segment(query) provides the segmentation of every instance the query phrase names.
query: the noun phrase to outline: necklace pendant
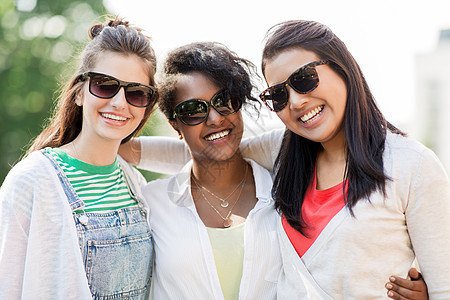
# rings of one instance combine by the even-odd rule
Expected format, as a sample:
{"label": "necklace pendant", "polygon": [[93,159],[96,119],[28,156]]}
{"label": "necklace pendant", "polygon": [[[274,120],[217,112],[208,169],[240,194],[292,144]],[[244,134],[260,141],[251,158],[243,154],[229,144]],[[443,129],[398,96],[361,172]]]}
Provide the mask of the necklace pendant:
{"label": "necklace pendant", "polygon": [[230,218],[226,218],[223,223],[223,227],[225,228],[229,228],[232,224],[233,222]]}
{"label": "necklace pendant", "polygon": [[221,207],[225,208],[229,206],[229,202],[228,201],[224,201],[220,204],[221,206]]}

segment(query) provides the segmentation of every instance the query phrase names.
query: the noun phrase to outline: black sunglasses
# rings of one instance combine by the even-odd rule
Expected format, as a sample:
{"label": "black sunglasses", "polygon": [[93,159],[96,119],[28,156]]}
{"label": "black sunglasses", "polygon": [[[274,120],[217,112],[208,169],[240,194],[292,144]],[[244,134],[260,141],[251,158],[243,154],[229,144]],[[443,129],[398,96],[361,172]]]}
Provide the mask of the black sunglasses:
{"label": "black sunglasses", "polygon": [[329,60],[321,60],[312,62],[301,67],[292,73],[286,81],[272,86],[263,91],[259,96],[269,109],[275,112],[281,111],[287,104],[289,96],[286,88],[288,84],[294,91],[301,94],[305,94],[314,90],[319,84],[319,78],[315,66],[321,65],[329,63]]}
{"label": "black sunglasses", "polygon": [[100,73],[92,72],[86,72],[79,76],[81,80],[85,80],[86,78],[90,78],[89,85],[89,92],[93,95],[99,98],[108,99],[114,97],[119,91],[121,87],[124,87],[126,101],[131,105],[137,107],[146,107],[150,105],[155,98],[155,95],[157,91],[155,87],[138,83],[122,81],[112,76]]}
{"label": "black sunglasses", "polygon": [[174,109],[173,118],[178,117],[179,120],[186,125],[193,126],[197,125],[203,122],[207,119],[209,113],[209,109],[211,105],[220,115],[226,116],[231,115],[235,113],[240,109],[242,105],[242,101],[238,100],[233,100],[227,90],[221,90],[212,97],[210,101],[207,101],[199,99],[190,99],[182,102],[176,105]]}

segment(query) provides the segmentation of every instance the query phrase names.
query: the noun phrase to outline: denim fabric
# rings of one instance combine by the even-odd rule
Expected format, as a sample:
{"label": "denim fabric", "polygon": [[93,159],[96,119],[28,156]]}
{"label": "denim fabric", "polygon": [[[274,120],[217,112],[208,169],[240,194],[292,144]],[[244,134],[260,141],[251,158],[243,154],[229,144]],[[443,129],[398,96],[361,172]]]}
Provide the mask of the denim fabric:
{"label": "denim fabric", "polygon": [[[92,213],[74,214],[74,218],[87,277],[93,299],[105,300],[110,299],[128,299],[133,300],[148,299],[150,290],[150,284],[152,272],[153,241],[146,218],[146,212],[141,208],[142,201],[138,200],[140,205],[136,207],[123,208],[109,213]],[[85,204],[78,197],[58,163],[47,152],[41,151],[52,163],[63,187],[72,210],[82,209]],[[136,199],[132,190],[136,187],[129,187],[131,196]],[[126,180],[128,185],[132,184],[130,180]]]}

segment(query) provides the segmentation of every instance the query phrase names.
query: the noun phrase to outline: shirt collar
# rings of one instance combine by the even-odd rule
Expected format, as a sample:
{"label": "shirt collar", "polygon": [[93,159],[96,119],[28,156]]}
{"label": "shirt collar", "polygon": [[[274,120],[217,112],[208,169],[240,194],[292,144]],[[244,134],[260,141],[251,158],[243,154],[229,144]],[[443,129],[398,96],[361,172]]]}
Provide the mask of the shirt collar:
{"label": "shirt collar", "polygon": [[[174,203],[184,206],[188,206],[193,205],[193,202],[191,192],[191,183],[190,176],[193,164],[191,159],[182,169],[178,174],[174,175],[173,180],[170,180],[168,190]],[[259,201],[268,202],[273,202],[271,195],[271,192],[273,180],[270,172],[251,159],[246,159],[250,164],[252,168],[255,181],[256,196]]]}

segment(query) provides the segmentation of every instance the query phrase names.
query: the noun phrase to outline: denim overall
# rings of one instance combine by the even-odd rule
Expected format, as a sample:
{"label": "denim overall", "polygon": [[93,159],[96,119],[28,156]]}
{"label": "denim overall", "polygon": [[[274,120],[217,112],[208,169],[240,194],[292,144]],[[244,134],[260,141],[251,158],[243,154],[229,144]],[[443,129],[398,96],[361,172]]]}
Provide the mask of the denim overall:
{"label": "denim overall", "polygon": [[[123,299],[137,300],[149,298],[152,269],[153,243],[142,201],[136,197],[135,188],[125,171],[123,171],[131,197],[138,201],[138,207],[125,208],[106,213],[91,213],[73,214],[78,236],[80,248],[91,293],[94,300]],[[72,210],[82,209],[85,205],[76,193],[62,169],[52,156],[44,150],[42,152],[50,161],[54,167]]]}

